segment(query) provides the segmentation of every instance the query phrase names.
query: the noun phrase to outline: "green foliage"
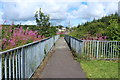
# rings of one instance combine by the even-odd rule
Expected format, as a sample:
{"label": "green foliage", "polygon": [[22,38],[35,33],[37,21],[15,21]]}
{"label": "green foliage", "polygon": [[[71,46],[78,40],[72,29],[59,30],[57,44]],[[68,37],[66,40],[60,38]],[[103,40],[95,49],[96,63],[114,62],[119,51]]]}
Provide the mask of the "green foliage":
{"label": "green foliage", "polygon": [[49,37],[51,36],[56,35],[56,30],[57,32],[56,27],[49,27],[47,31],[44,35],[44,36]]}
{"label": "green foliage", "polygon": [[88,78],[92,79],[91,78],[93,79],[94,78],[118,78],[118,62],[109,61],[97,60],[93,60],[89,61],[81,60],[79,58],[79,61],[83,69],[86,73]]}
{"label": "green foliage", "polygon": [[88,25],[86,31],[87,29],[88,34],[90,34],[94,36],[98,33],[105,33],[100,31],[103,31],[105,29],[106,25],[102,22],[94,22],[96,23],[92,23]]}
{"label": "green foliage", "polygon": [[40,33],[39,34],[46,36],[44,37],[49,37],[55,35],[56,35],[56,30],[57,32],[56,27],[52,26],[50,26],[50,19],[49,15],[45,15],[41,10],[41,7],[38,12],[37,10],[35,15],[37,26],[30,27],[30,30],[32,27],[32,30],[36,30]]}
{"label": "green foliage", "polygon": [[70,35],[77,38],[83,38],[87,37],[86,33],[87,34],[86,28],[85,30],[83,26],[80,26],[82,27],[75,29],[72,33],[68,34]]}
{"label": "green foliage", "polygon": [[86,22],[85,24],[79,25],[73,29],[74,31],[73,32],[68,35],[70,35],[77,38],[85,38],[94,37],[98,37],[95,35],[100,34],[103,36],[107,36],[107,39],[110,40],[115,40],[120,41],[120,15],[119,17],[117,13],[114,14],[112,14],[108,16],[102,17],[101,19],[95,20],[95,19],[91,22]]}
{"label": "green foliage", "polygon": [[119,40],[120,42],[120,25],[118,25],[118,19],[112,19],[108,22],[110,22],[110,24],[107,28],[106,31],[107,31],[106,35],[110,37],[108,38],[111,40]]}
{"label": "green foliage", "polygon": [[55,27],[61,29],[65,26],[59,25],[57,26]]}
{"label": "green foliage", "polygon": [[31,42],[43,39],[44,37],[40,35],[35,31],[30,30],[26,29],[25,31],[22,27],[23,26],[15,28],[15,26],[7,26],[3,25],[5,26],[2,28],[2,35],[3,33],[2,38],[2,45],[1,43],[2,47],[2,50],[5,50],[20,46],[24,45],[25,44],[31,43]]}
{"label": "green foliage", "polygon": [[44,14],[41,10],[41,9],[40,7],[39,11],[36,11],[35,18],[36,18],[36,22],[38,26],[38,29],[40,33],[41,34],[46,36],[47,33],[48,35],[49,30],[48,30],[50,26],[50,24],[49,20],[50,20],[49,16]]}
{"label": "green foliage", "polygon": [[64,34],[60,34],[60,37],[64,37],[65,35]]}
{"label": "green foliage", "polygon": [[49,16],[44,14],[41,10],[41,9],[40,7],[39,11],[36,11],[35,18],[36,18],[36,22],[41,28],[44,27],[49,27],[50,25],[49,18],[50,20]]}

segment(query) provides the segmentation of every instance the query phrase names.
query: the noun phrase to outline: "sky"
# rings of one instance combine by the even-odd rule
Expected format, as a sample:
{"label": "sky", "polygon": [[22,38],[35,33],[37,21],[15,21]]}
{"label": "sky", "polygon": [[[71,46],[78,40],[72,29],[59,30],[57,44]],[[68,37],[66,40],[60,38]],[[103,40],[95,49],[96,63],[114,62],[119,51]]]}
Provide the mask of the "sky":
{"label": "sky", "polygon": [[20,24],[20,23],[24,25],[26,24],[29,25],[36,25],[35,18],[34,16],[36,11],[40,9],[38,8],[42,8],[42,10],[45,14],[49,14],[50,16],[50,21],[52,24],[53,25],[59,25],[68,26],[70,23],[70,27],[77,26],[78,24],[82,24],[88,21],[92,21],[94,19],[98,19],[104,16],[109,15],[116,12],[120,12],[118,10],[118,1],[120,0],[0,0],[0,24],[2,24],[6,21],[5,25],[6,24],[11,24],[13,21],[16,24]]}

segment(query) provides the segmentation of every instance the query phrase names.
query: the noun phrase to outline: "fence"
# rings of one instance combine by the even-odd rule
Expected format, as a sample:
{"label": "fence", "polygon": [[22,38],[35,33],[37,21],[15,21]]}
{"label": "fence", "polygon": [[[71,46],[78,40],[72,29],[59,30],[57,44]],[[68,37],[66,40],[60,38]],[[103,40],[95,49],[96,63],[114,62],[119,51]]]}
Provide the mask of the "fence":
{"label": "fence", "polygon": [[77,51],[75,52],[79,54],[83,54],[83,53],[88,57],[91,59],[118,59],[120,55],[120,41],[105,41],[91,40],[80,40],[70,36],[66,35],[65,38],[65,39],[69,46],[72,50]]}
{"label": "fence", "polygon": [[26,45],[15,48],[2,52],[0,52],[0,79],[9,78],[30,78],[40,64],[43,60],[48,52],[49,52],[56,41],[59,37],[59,35],[52,37],[38,41],[28,44],[26,44]]}

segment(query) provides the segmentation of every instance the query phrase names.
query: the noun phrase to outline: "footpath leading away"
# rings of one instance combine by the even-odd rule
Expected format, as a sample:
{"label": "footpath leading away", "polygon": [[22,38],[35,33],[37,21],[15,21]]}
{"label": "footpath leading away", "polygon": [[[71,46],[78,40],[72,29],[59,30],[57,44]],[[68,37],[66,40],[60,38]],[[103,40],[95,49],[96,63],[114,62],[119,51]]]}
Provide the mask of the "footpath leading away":
{"label": "footpath leading away", "polygon": [[55,46],[55,51],[52,55],[44,69],[42,73],[41,74],[40,78],[86,78],[85,73],[83,72],[81,67],[79,63],[73,59],[73,57],[69,48],[67,44],[64,39],[65,38],[60,38],[57,42]]}

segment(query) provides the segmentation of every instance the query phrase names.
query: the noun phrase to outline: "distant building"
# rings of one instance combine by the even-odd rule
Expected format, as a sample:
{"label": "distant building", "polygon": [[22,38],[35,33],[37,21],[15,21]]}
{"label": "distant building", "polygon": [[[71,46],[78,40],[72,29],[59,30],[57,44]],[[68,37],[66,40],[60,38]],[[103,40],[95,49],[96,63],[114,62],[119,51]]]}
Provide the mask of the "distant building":
{"label": "distant building", "polygon": [[66,30],[66,28],[64,27],[61,29],[57,28],[58,32],[65,32]]}

